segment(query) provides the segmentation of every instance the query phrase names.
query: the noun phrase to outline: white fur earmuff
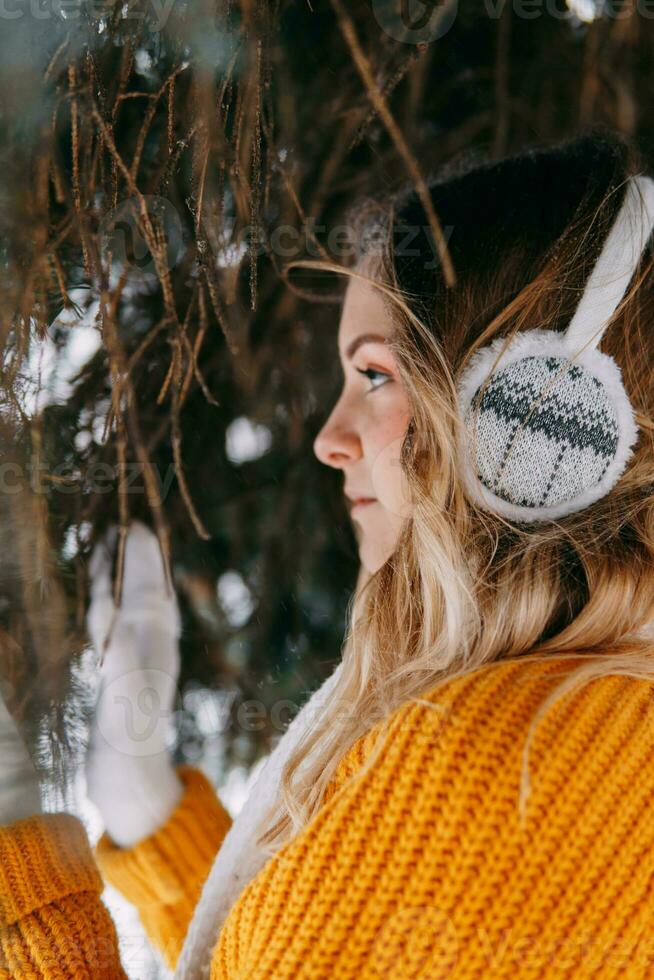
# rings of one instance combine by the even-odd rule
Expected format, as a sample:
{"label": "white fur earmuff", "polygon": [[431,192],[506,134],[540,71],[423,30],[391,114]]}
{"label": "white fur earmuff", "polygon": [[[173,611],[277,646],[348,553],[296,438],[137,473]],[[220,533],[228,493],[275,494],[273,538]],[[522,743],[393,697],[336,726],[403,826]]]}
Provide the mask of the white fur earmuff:
{"label": "white fur earmuff", "polygon": [[624,471],[638,438],[638,426],[615,359],[596,349],[635,272],[654,225],[654,180],[639,175],[628,180],[624,199],[566,333],[537,329],[517,333],[508,344],[502,336],[473,355],[458,384],[459,404],[462,417],[462,474],[467,492],[481,507],[518,522],[555,520],[585,508],[611,491]]}

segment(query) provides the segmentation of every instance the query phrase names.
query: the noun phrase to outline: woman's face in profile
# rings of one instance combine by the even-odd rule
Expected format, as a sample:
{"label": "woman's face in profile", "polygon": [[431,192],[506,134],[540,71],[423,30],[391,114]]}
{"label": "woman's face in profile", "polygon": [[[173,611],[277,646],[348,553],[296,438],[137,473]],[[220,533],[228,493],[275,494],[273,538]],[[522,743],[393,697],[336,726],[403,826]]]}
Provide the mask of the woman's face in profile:
{"label": "woman's face in profile", "polygon": [[403,522],[408,513],[408,492],[400,461],[401,448],[410,417],[408,396],[398,374],[395,358],[388,346],[393,326],[380,293],[373,287],[357,279],[351,279],[347,288],[339,326],[338,345],[344,380],[340,397],[314,442],[314,451],[321,462],[343,471],[347,506],[357,534],[361,563],[372,574],[389,558],[395,548]]}

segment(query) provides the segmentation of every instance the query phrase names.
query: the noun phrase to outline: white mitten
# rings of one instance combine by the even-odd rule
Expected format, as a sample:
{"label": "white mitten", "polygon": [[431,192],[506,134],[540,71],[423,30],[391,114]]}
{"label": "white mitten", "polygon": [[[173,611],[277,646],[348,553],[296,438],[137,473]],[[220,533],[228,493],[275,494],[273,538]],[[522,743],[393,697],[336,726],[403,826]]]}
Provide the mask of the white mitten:
{"label": "white mitten", "polygon": [[90,562],[91,600],[87,616],[87,628],[99,659],[103,657],[100,673],[98,699],[91,730],[86,769],[88,795],[100,811],[108,835],[120,847],[130,847],[165,823],[182,796],[182,785],[169,758],[167,742],[180,664],[178,641],[181,623],[176,597],[168,594],[158,539],[144,524],[134,521],[126,538],[122,603],[118,609],[113,602],[111,572],[112,559],[117,539],[117,529],[113,526],[95,548]]}
{"label": "white mitten", "polygon": [[8,710],[0,692],[0,825],[5,825],[41,812],[41,799],[38,776],[26,747],[13,719]]}

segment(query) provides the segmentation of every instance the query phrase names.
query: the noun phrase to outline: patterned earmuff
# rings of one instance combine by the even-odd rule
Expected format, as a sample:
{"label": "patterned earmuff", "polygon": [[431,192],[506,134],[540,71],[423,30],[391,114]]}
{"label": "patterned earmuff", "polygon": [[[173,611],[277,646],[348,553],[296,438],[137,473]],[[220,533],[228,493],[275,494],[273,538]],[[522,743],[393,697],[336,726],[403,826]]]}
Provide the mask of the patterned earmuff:
{"label": "patterned earmuff", "polygon": [[480,506],[519,523],[557,519],[585,508],[608,493],[622,475],[638,437],[638,429],[616,360],[596,349],[637,268],[654,224],[654,179],[640,175],[628,179],[624,199],[566,332],[536,329],[518,333],[503,351],[507,339],[500,337],[474,354],[459,381],[458,392],[463,421],[463,475],[467,492]]}

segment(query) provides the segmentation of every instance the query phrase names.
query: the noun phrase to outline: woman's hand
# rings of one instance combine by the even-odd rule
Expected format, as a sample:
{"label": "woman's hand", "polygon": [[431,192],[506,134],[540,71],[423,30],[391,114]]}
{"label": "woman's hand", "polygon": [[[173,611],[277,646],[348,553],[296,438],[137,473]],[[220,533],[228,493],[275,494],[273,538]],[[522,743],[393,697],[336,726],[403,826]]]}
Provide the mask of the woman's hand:
{"label": "woman's hand", "polygon": [[115,608],[112,592],[111,568],[118,532],[114,526],[95,547],[90,563],[91,601],[87,615],[88,631],[101,663],[99,694],[92,727],[86,765],[88,795],[100,811],[107,833],[118,846],[128,847],[152,833],[167,820],[182,795],[182,785],[169,758],[166,745],[179,671],[180,616],[175,595],[168,595],[160,549],[156,536],[141,522],[133,522],[126,539],[121,607]]}
{"label": "woman's hand", "polygon": [[41,799],[38,776],[24,742],[0,692],[0,825],[5,825],[41,812]]}

